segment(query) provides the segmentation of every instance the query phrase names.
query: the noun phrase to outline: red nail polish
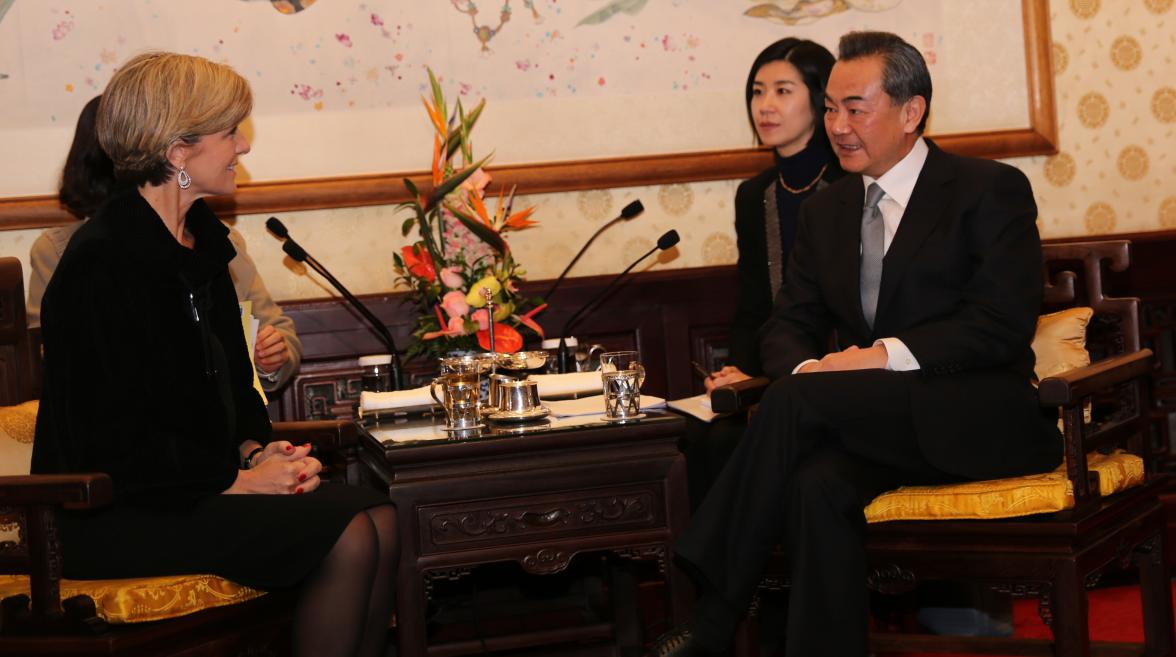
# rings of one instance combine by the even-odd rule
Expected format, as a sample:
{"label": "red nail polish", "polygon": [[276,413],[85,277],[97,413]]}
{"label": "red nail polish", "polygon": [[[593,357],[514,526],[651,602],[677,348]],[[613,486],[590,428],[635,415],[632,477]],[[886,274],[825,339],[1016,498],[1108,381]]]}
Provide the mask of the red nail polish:
{"label": "red nail polish", "polygon": [[287,452],[291,452],[294,450],[294,446],[290,445],[288,445],[285,447],[285,451]]}
{"label": "red nail polish", "polygon": [[307,478],[307,474],[303,473],[298,476],[298,480],[303,483]]}
{"label": "red nail polish", "polygon": [[311,444],[308,442],[303,444],[303,447],[310,447]]}
{"label": "red nail polish", "polygon": [[301,487],[299,487],[295,489],[294,493],[297,494],[302,494],[303,492],[303,488]]}

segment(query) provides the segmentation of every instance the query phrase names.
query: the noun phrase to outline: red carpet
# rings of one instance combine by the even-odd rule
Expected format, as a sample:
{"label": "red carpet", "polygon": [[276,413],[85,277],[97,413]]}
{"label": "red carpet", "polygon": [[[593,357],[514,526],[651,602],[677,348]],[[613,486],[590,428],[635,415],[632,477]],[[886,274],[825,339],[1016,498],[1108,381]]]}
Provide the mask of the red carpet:
{"label": "red carpet", "polygon": [[[1089,615],[1089,626],[1092,640],[1101,641],[1140,642],[1143,638],[1139,590],[1134,585],[1093,590],[1088,593]],[[1014,604],[1014,636],[1026,638],[1051,638],[1051,632],[1043,623],[1037,613],[1037,599],[1018,600]],[[970,657],[954,653],[918,653],[924,657]],[[908,653],[884,653],[877,657],[907,657]],[[1172,592],[1176,600],[1176,584]]]}

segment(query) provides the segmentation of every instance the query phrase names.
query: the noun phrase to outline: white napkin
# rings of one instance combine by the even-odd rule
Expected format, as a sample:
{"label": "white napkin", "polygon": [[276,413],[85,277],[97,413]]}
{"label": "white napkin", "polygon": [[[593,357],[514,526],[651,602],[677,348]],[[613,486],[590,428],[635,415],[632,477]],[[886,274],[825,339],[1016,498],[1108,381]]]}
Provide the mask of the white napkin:
{"label": "white napkin", "polygon": [[597,391],[602,391],[602,379],[599,371],[591,372],[573,372],[561,374],[536,374],[528,377],[538,383],[540,397],[543,398]]}
{"label": "white napkin", "polygon": [[403,409],[427,407],[435,403],[430,393],[430,388],[428,386],[407,390],[384,392],[373,392],[365,391],[361,392],[359,407],[360,413]]}
{"label": "white napkin", "polygon": [[[585,415],[604,415],[604,399],[602,394],[593,396],[574,399],[555,401],[544,401],[544,405],[548,407],[553,415],[557,417],[565,417]],[[666,407],[666,402],[663,398],[641,394],[641,411]]]}

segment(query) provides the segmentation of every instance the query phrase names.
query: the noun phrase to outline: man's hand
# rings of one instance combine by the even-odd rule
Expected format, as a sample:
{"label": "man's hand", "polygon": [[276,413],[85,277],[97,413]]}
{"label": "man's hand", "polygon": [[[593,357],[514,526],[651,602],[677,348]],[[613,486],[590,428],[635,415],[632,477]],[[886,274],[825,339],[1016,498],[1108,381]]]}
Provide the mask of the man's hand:
{"label": "man's hand", "polygon": [[256,366],[260,371],[270,373],[276,372],[289,360],[290,356],[285,337],[271,325],[265,325],[258,330],[255,348],[255,360]]}
{"label": "man's hand", "polygon": [[885,346],[880,343],[866,349],[860,349],[854,345],[842,351],[830,353],[817,362],[810,363],[801,368],[798,373],[826,372],[871,369],[882,369],[886,367],[888,360],[888,356]]}
{"label": "man's hand", "polygon": [[750,377],[741,371],[738,367],[732,366],[726,366],[717,372],[711,374],[708,378],[703,379],[708,397],[715,387],[726,385],[749,379]]}

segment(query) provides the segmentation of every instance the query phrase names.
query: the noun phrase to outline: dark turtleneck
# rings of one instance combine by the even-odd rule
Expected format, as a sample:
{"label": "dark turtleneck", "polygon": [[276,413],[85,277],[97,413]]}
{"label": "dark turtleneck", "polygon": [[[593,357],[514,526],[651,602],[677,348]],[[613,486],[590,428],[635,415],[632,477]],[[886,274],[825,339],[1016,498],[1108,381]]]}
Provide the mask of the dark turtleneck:
{"label": "dark turtleneck", "polygon": [[[775,158],[777,174],[791,189],[802,189],[809,185],[819,176],[827,176],[830,167],[829,163],[831,156],[826,146],[817,139],[811,139],[804,149],[788,157],[783,157],[776,153]],[[802,201],[817,191],[819,184],[815,184],[799,194],[795,194],[783,188],[777,180],[775,184],[778,215],[781,229],[781,246],[783,254],[789,254],[795,242],[798,211]]]}

